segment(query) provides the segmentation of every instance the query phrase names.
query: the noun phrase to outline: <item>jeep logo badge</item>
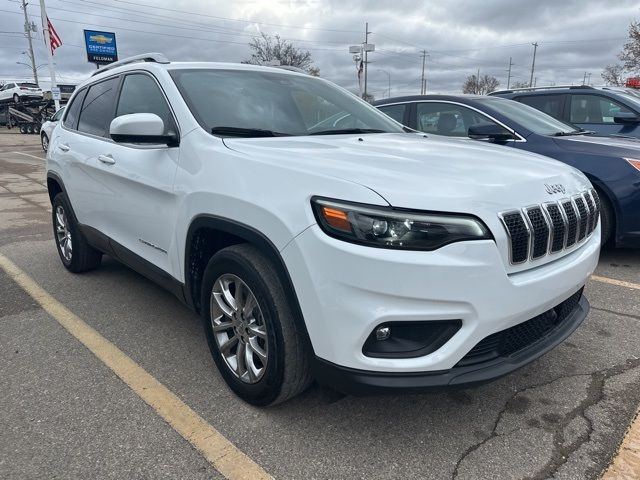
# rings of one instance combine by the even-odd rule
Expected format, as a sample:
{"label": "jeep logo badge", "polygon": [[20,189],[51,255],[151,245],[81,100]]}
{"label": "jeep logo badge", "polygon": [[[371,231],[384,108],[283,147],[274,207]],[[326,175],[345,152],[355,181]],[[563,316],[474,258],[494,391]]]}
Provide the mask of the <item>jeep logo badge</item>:
{"label": "jeep logo badge", "polygon": [[565,187],[561,184],[544,184],[546,190],[548,194],[554,194],[561,193],[565,195],[566,191]]}

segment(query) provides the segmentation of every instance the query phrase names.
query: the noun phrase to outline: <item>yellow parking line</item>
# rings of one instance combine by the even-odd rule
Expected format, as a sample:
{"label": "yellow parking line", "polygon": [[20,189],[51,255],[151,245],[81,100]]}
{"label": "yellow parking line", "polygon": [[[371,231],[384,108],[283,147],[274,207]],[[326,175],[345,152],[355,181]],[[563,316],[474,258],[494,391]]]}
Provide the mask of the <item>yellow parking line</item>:
{"label": "yellow parking line", "polygon": [[633,289],[640,290],[640,284],[619,280],[607,277],[600,276],[596,275],[592,275],[591,278],[592,280],[613,285],[629,288]]}
{"label": "yellow parking line", "polygon": [[640,412],[639,412],[626,435],[613,461],[602,477],[605,480],[637,480],[640,476]]}
{"label": "yellow parking line", "polygon": [[250,480],[271,479],[272,477],[257,464],[242,452],[173,393],[129,357],[49,294],[9,259],[0,254],[0,267],[35,300],[39,303],[42,308],[87,348],[120,378],[160,416],[207,459],[217,471],[230,480],[243,479]]}

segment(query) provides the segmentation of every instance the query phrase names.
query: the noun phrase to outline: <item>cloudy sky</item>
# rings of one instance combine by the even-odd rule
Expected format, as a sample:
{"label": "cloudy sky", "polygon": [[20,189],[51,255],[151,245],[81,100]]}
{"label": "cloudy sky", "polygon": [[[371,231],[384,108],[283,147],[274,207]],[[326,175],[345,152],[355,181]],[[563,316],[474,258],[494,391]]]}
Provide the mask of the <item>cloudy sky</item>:
{"label": "cloudy sky", "polygon": [[[113,0],[46,0],[48,13],[64,44],[54,56],[59,82],[81,81],[96,67],[87,63],[83,43],[83,28],[116,32],[120,58],[149,51],[163,52],[172,60],[240,61],[249,57],[248,41],[259,33],[278,34],[311,53],[322,76],[352,90],[357,90],[355,66],[347,47],[363,42],[366,21],[371,32],[369,43],[375,44],[376,52],[369,56],[369,91],[379,98],[386,96],[389,75],[391,80],[391,95],[419,93],[422,62],[421,51],[427,49],[426,70],[428,92],[460,92],[463,78],[478,71],[496,76],[506,88],[509,59],[513,58],[512,81],[529,81],[534,42],[538,43],[535,74],[538,85],[581,83],[586,72],[591,74],[591,84],[601,84],[601,68],[614,62],[626,39],[629,23],[640,17],[640,1],[626,0],[540,0],[536,1],[504,0],[441,0],[433,1],[399,0]],[[28,42],[23,34],[23,16],[20,0],[0,0],[0,80],[31,78],[30,68],[15,62],[30,62],[24,53]],[[37,64],[45,64],[47,55],[39,32],[34,44]],[[40,11],[38,0],[29,0],[28,16],[39,25]],[[47,82],[49,72],[43,67],[38,70]]]}

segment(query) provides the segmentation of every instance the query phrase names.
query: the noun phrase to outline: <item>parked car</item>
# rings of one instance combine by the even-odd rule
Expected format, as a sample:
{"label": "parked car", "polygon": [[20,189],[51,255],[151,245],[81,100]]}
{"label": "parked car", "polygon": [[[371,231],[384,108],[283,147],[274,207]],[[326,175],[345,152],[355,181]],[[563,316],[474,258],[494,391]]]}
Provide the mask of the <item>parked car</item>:
{"label": "parked car", "polygon": [[53,116],[45,121],[42,125],[40,130],[41,142],[43,150],[46,152],[48,152],[49,140],[54,129],[57,125],[63,114],[66,107],[61,107]]}
{"label": "parked car", "polygon": [[313,378],[349,393],[395,389],[414,390],[487,381],[517,369],[559,344],[583,321],[589,308],[582,288],[597,265],[600,243],[597,196],[587,178],[576,169],[537,155],[480,143],[470,144],[411,133],[362,100],[323,79],[281,69],[242,64],[170,62],[160,54],[147,54],[104,66],[78,87],[52,136],[47,157],[47,180],[56,245],[63,266],[73,273],[98,268],[104,252],[155,280],[201,314],[212,357],[229,387],[246,401],[259,405],[279,403],[301,392]]}
{"label": "parked car", "polygon": [[0,102],[4,102],[11,101],[16,104],[26,100],[35,99],[42,99],[43,95],[42,91],[37,84],[24,82],[8,82],[0,88]]}
{"label": "parked car", "polygon": [[559,160],[579,169],[590,179],[599,195],[602,203],[602,243],[610,240],[619,246],[640,247],[640,190],[637,185],[640,180],[640,140],[596,136],[553,118],[524,104],[497,97],[448,95],[428,95],[386,99],[375,103],[378,108],[409,127],[431,134],[459,137],[470,137],[540,154]]}
{"label": "parked car", "polygon": [[637,95],[621,89],[609,87],[569,86],[567,87],[542,87],[497,91],[489,94],[518,101],[542,111],[560,120],[570,123],[586,130],[594,131],[600,135],[608,135],[640,137],[640,99]]}

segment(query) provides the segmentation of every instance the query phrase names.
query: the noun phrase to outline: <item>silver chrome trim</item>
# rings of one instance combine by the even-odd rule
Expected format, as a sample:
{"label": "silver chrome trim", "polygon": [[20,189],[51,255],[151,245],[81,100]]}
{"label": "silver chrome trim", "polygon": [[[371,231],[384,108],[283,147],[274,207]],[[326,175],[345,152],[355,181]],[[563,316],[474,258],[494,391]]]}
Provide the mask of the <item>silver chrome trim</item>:
{"label": "silver chrome trim", "polygon": [[[590,238],[597,224],[591,227],[591,223],[597,220],[598,209],[596,200],[591,190],[586,190],[580,193],[554,201],[545,202],[537,205],[531,205],[524,207],[519,210],[515,209],[499,212],[498,216],[506,232],[509,246],[508,256],[510,265],[519,265],[529,261],[537,261],[546,256],[572,250],[578,245]],[[513,214],[519,214],[527,231],[527,250],[526,261],[513,262],[513,239],[504,217]],[[529,216],[529,211],[539,208],[548,229],[547,248],[544,254],[534,258],[535,240],[534,236],[536,232]],[[556,231],[549,208],[552,204],[558,209],[564,226],[564,232],[562,240],[562,247],[556,251],[551,251],[555,237]],[[569,238],[570,223],[568,215],[564,207],[564,202],[570,206],[575,216],[575,237]],[[584,218],[576,202],[579,197],[584,204],[586,210],[585,233],[582,239],[578,240],[581,230],[581,223]],[[593,209],[589,204],[587,200],[589,195],[593,202]],[[568,245],[572,239],[572,244]]]}
{"label": "silver chrome trim", "polygon": [[[512,214],[518,214],[523,217],[521,210],[514,210],[516,209],[508,211],[498,213],[498,216],[504,228],[507,235],[509,246],[508,255],[509,253],[509,263],[512,265],[518,265],[527,262],[529,255],[529,250],[527,251],[526,259],[518,262],[513,262],[512,247],[512,239],[511,234],[507,226],[504,216]],[[526,229],[527,229],[528,241],[528,250],[530,245],[531,241],[531,231],[528,222],[523,218],[523,221]]]}

